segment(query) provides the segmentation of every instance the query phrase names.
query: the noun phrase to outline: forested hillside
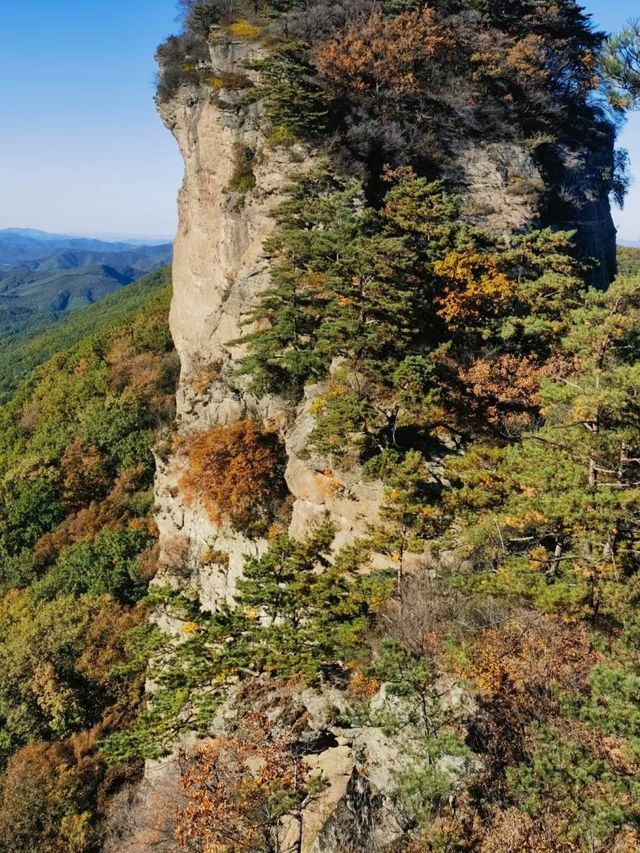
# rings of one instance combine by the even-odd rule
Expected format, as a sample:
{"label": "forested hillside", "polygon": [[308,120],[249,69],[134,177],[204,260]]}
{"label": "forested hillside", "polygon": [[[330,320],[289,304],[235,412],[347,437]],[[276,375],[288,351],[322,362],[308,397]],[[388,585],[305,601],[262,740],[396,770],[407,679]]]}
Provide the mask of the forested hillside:
{"label": "forested hillside", "polygon": [[0,341],[0,402],[5,402],[13,393],[21,381],[52,356],[69,348],[90,335],[113,324],[117,324],[143,308],[157,291],[167,286],[170,279],[169,267],[164,267],[143,277],[133,286],[122,288],[98,303],[70,313],[52,324],[45,324],[45,328],[36,327]]}
{"label": "forested hillside", "polygon": [[631,275],[640,273],[640,249],[632,247],[620,246],[618,249],[618,270],[621,275]]}
{"label": "forested hillside", "polygon": [[108,768],[96,748],[101,735],[125,724],[140,702],[150,635],[146,627],[148,612],[142,600],[154,571],[155,526],[152,518],[154,461],[151,448],[173,417],[177,363],[167,325],[169,289],[158,285],[159,274],[85,313],[80,311],[66,326],[59,326],[46,338],[32,341],[36,353],[44,345],[51,359],[29,376],[0,411],[0,670],[0,850],[57,853],[100,849],[100,824],[114,787],[137,771],[133,765]]}

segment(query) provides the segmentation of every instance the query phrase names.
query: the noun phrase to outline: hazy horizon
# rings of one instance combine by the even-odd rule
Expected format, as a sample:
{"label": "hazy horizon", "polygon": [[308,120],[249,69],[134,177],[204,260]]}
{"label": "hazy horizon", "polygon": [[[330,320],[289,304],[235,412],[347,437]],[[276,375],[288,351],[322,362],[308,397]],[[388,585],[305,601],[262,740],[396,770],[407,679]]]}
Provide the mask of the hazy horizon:
{"label": "hazy horizon", "polygon": [[172,239],[177,225],[176,197],[183,173],[176,143],[160,121],[154,106],[156,45],[178,29],[176,0],[114,0],[109,4],[69,0],[53,5],[49,0],[33,0],[27,4],[5,4],[0,31],[0,65],[5,83],[0,89],[0,108],[4,123],[0,144],[0,227],[35,228],[53,233],[116,239],[123,234],[133,239]]}
{"label": "hazy horizon", "polygon": [[134,234],[127,232],[117,233],[110,232],[100,233],[64,232],[52,231],[44,229],[32,228],[28,226],[0,226],[0,235],[12,232],[27,234],[31,232],[59,238],[76,239],[90,239],[108,242],[155,241],[162,243],[173,242],[176,234]]}

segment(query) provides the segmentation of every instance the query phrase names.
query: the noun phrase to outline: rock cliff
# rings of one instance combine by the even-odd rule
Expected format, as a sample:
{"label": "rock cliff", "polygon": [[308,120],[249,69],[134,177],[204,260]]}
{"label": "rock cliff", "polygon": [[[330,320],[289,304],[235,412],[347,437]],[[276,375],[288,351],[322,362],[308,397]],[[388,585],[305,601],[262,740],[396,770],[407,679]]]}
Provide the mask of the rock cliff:
{"label": "rock cliff", "polygon": [[[285,440],[288,460],[285,480],[294,499],[291,532],[300,536],[327,513],[339,528],[340,545],[360,534],[375,517],[380,490],[351,474],[327,469],[326,460],[312,458],[305,446],[314,422],[309,410],[320,389],[310,386],[298,411],[270,395],[257,399],[235,375],[245,349],[232,343],[245,332],[245,322],[269,283],[269,261],[263,246],[275,227],[270,213],[283,198],[291,176],[312,166],[314,154],[308,146],[271,147],[266,140],[260,102],[245,106],[238,90],[219,89],[214,95],[210,87],[182,86],[170,100],[158,104],[163,122],[176,138],[186,169],[179,201],[179,230],[175,241],[173,271],[174,289],[170,325],[182,366],[177,405],[178,435],[185,436],[221,424],[230,424],[249,415],[276,425]],[[604,174],[612,169],[613,139],[605,128],[593,148],[559,146],[554,155],[551,173],[534,151],[512,142],[478,144],[462,141],[457,143],[444,175],[463,199],[468,222],[500,234],[511,235],[537,224],[576,229],[578,246],[583,255],[599,261],[593,280],[605,287],[615,274],[615,236]],[[160,580],[170,577],[176,540],[187,543],[189,567],[198,579],[205,607],[233,595],[233,581],[240,572],[243,555],[262,546],[212,525],[201,507],[184,504],[177,487],[185,457],[178,450],[158,461],[157,498],[163,562],[167,567]],[[224,40],[210,45],[212,76],[221,78],[235,70],[255,82],[258,72],[249,70],[263,55],[263,49],[243,41]],[[244,194],[232,189],[240,151],[250,158],[253,186]],[[229,554],[228,568],[203,562],[202,555],[213,552]]]}
{"label": "rock cliff", "polygon": [[[287,452],[286,481],[293,500],[290,529],[293,536],[303,536],[326,517],[337,526],[336,544],[348,544],[366,531],[379,512],[381,486],[331,467],[308,451],[307,440],[313,425],[313,401],[322,389],[311,385],[297,409],[274,396],[255,397],[236,373],[244,348],[231,342],[242,336],[245,322],[269,282],[269,260],[263,245],[275,227],[271,212],[285,196],[290,176],[313,165],[315,151],[302,143],[272,148],[264,134],[261,102],[245,105],[237,88],[184,85],[159,106],[162,119],[177,140],[186,168],[179,203],[179,228],[174,251],[171,327],[182,367],[177,404],[177,435],[158,457],[156,494],[161,553],[157,583],[197,588],[202,608],[211,609],[232,599],[245,556],[263,552],[267,543],[214,524],[202,505],[184,500],[179,484],[186,463],[185,438],[219,424],[230,424],[250,416],[279,431]],[[443,176],[463,199],[467,221],[506,235],[547,222],[577,229],[580,250],[600,261],[597,284],[607,285],[615,267],[615,236],[604,181],[596,176],[612,166],[612,139],[604,132],[598,149],[557,148],[551,171],[536,153],[514,142],[457,143]],[[391,766],[399,747],[378,729],[366,726],[344,729],[331,718],[328,709],[341,706],[340,691],[305,690],[298,695],[282,694],[267,685],[272,713],[303,719],[303,737],[317,744],[306,756],[310,766],[322,769],[329,785],[307,810],[302,830],[283,826],[284,835],[299,832],[290,849],[320,853],[388,849],[402,836],[402,817],[387,797]],[[222,79],[235,72],[256,80],[254,65],[263,51],[252,42],[229,39],[211,44],[210,75]],[[143,800],[148,803],[161,790],[177,785],[175,755],[149,768]],[[238,698],[232,695],[211,732],[222,731],[238,711]],[[241,192],[234,186],[239,160],[250,163],[251,185]],[[176,849],[167,825],[158,829],[158,850]],[[156,620],[169,632],[179,633],[180,623],[160,612]],[[132,830],[126,849],[147,849]],[[458,694],[451,700],[463,707],[467,697]]]}

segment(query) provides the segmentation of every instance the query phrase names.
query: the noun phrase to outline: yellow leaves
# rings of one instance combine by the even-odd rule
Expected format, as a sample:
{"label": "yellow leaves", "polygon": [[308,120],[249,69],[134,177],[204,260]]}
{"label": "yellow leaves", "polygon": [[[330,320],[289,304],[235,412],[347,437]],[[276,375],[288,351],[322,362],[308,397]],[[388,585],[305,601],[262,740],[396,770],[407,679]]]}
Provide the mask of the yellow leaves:
{"label": "yellow leaves", "polygon": [[198,633],[200,629],[197,623],[192,622],[188,622],[183,625],[181,630],[183,634],[188,635],[194,635]]}
{"label": "yellow leaves", "polygon": [[543,545],[538,545],[528,551],[528,559],[527,568],[533,572],[538,573],[541,571],[541,567],[543,568],[548,565],[549,557],[549,553]]}
{"label": "yellow leaves", "polygon": [[315,399],[310,405],[308,410],[310,414],[315,415],[321,414],[330,402],[342,398],[346,392],[345,384],[341,381],[342,373],[338,376],[333,378],[324,393]]}
{"label": "yellow leaves", "polygon": [[229,25],[228,30],[231,35],[236,38],[249,41],[254,41],[260,38],[262,34],[262,28],[249,22],[247,19],[242,19]]}
{"label": "yellow leaves", "polygon": [[229,553],[213,548],[207,548],[202,552],[201,559],[202,564],[215,564],[224,569],[229,569]]}
{"label": "yellow leaves", "polygon": [[331,286],[330,276],[326,273],[315,270],[307,270],[300,276],[299,285],[301,292],[307,293],[321,299],[325,298],[330,299],[333,295],[333,290]]}
{"label": "yellow leaves", "polygon": [[311,403],[308,410],[310,414],[314,415],[318,414],[322,412],[326,404],[326,397],[319,397]]}
{"label": "yellow leaves", "polygon": [[454,251],[449,253],[444,259],[434,264],[434,272],[444,283],[444,293],[435,300],[439,308],[438,313],[451,329],[459,329],[472,322],[503,313],[515,292],[517,285],[500,270],[495,256],[471,251],[459,252]]}
{"label": "yellow leaves", "polygon": [[597,421],[598,410],[597,401],[584,398],[578,398],[574,401],[573,408],[573,419],[582,423],[591,423]]}
{"label": "yellow leaves", "polygon": [[546,692],[554,685],[561,689],[574,690],[583,686],[590,671],[598,660],[598,655],[592,647],[588,630],[584,627],[564,623],[554,618],[523,614],[522,618],[515,618],[503,627],[484,630],[472,653],[472,659],[464,669],[463,674],[472,677],[479,689],[490,696],[499,695],[511,700],[516,696],[523,707],[539,705],[541,691]]}
{"label": "yellow leaves", "polygon": [[518,516],[504,516],[501,520],[501,526],[507,528],[511,531],[521,533],[545,524],[546,518],[543,513],[533,509]]}
{"label": "yellow leaves", "polygon": [[614,560],[608,559],[604,559],[597,562],[588,562],[585,564],[577,560],[572,562],[572,567],[578,577],[588,584],[590,587],[599,586],[608,581],[620,579],[620,569]]}
{"label": "yellow leaves", "polygon": [[56,670],[51,661],[42,661],[35,666],[30,687],[33,697],[40,708],[49,720],[52,730],[56,732],[64,732],[69,722],[68,718],[72,716],[76,698],[72,689],[61,681]]}
{"label": "yellow leaves", "polygon": [[349,696],[358,701],[367,702],[373,698],[380,688],[381,683],[378,679],[366,677],[361,670],[357,669],[352,673],[348,687],[348,692]]}

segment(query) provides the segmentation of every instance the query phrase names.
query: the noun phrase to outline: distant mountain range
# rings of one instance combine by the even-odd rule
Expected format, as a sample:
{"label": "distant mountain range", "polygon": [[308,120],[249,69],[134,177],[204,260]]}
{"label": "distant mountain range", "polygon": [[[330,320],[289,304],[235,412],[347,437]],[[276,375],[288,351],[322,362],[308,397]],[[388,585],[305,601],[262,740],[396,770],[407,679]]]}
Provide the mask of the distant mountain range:
{"label": "distant mountain range", "polygon": [[40,259],[54,252],[67,250],[82,251],[104,251],[109,252],[129,250],[133,247],[155,245],[160,245],[162,241],[138,240],[109,241],[92,238],[54,234],[33,229],[18,228],[0,229],[0,267],[10,265],[18,264],[26,260]]}
{"label": "distant mountain range", "polygon": [[143,245],[127,242],[109,242],[93,239],[50,234],[28,229],[0,229],[0,339],[35,328],[43,328],[55,322],[71,310],[95,303],[146,274],[170,262],[172,250],[171,244]]}

